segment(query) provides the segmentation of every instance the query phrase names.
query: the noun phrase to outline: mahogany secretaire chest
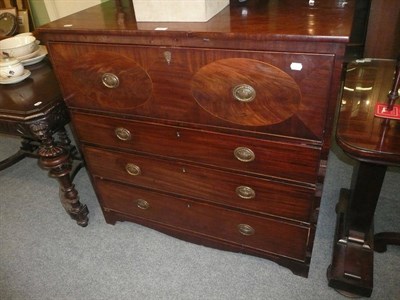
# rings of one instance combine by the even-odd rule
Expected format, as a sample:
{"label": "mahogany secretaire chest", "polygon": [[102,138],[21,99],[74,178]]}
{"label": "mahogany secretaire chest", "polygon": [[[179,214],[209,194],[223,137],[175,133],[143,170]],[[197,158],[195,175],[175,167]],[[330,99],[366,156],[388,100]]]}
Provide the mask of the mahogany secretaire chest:
{"label": "mahogany secretaire chest", "polygon": [[289,0],[249,1],[242,5],[233,3],[206,23],[158,23],[136,22],[132,1],[110,1],[38,28],[41,41],[45,41],[71,117],[73,129],[107,222],[133,221],[185,240],[222,249],[241,252],[268,258],[291,269],[295,273],[307,277],[316,227],[344,54],[351,30],[354,1],[327,0],[323,1]]}

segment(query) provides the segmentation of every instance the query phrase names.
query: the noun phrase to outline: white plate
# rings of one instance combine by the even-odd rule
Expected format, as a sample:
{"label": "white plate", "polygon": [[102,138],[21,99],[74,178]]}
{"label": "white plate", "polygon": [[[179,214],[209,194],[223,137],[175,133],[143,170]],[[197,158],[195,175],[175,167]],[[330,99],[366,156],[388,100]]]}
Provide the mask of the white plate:
{"label": "white plate", "polygon": [[21,62],[24,66],[28,66],[39,62],[42,61],[47,54],[48,53],[47,50],[46,46],[40,44],[38,53],[34,57],[27,59],[21,61]]}
{"label": "white plate", "polygon": [[25,69],[23,74],[21,76],[13,77],[5,79],[0,79],[0,84],[12,84],[17,83],[22,81],[28,77],[30,76],[31,72],[29,70]]}
{"label": "white plate", "polygon": [[24,60],[31,58],[35,56],[39,53],[40,49],[40,46],[38,46],[38,48],[34,51],[28,54],[23,56],[15,57],[17,59],[21,61]]}

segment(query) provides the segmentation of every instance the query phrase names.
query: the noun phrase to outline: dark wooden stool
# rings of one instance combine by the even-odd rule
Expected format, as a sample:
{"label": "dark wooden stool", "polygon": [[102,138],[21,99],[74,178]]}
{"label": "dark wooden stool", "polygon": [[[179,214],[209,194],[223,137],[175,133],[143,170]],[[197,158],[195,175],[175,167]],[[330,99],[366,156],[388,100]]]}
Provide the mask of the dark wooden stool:
{"label": "dark wooden stool", "polygon": [[69,115],[62,98],[58,83],[50,65],[46,60],[37,64],[25,67],[31,71],[30,77],[19,83],[8,85],[0,85],[0,133],[21,136],[22,140],[21,146],[18,152],[7,159],[0,162],[0,171],[27,157],[37,157],[40,167],[49,171],[49,176],[58,180],[60,187],[60,196],[62,205],[70,216],[81,226],[88,226],[88,208],[80,203],[77,191],[72,182],[74,176],[83,164],[75,147],[71,143],[64,126],[69,123]]}
{"label": "dark wooden stool", "polygon": [[[398,120],[376,117],[374,114],[376,102],[380,102],[393,106],[398,97],[399,66],[397,66],[397,75],[393,81],[396,60],[365,60],[351,63],[347,66],[347,70],[336,134],[337,143],[345,153],[357,161],[352,178],[351,189],[342,189],[337,209],[337,221],[333,249],[332,263],[328,270],[328,278],[330,286],[349,296],[370,296],[373,289],[373,251],[385,251],[387,244],[400,244],[400,235],[396,233],[380,233],[374,236],[373,222],[375,210],[379,197],[386,170],[388,165],[400,166],[400,124]],[[388,96],[391,86],[393,92]]]}

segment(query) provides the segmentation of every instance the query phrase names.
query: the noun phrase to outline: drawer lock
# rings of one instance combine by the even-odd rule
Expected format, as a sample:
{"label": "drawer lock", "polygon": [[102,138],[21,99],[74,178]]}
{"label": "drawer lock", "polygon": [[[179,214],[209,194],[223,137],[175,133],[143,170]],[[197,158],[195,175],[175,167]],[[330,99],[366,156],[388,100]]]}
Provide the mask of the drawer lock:
{"label": "drawer lock", "polygon": [[254,228],[247,224],[239,224],[238,227],[239,232],[243,235],[247,236],[254,235],[255,233],[255,232]]}
{"label": "drawer lock", "polygon": [[255,191],[251,188],[247,186],[239,186],[236,188],[236,192],[237,196],[243,199],[254,199],[256,194],[255,195]]}
{"label": "drawer lock", "polygon": [[164,57],[168,65],[170,64],[172,59],[172,55],[170,51],[165,51],[164,53]]}

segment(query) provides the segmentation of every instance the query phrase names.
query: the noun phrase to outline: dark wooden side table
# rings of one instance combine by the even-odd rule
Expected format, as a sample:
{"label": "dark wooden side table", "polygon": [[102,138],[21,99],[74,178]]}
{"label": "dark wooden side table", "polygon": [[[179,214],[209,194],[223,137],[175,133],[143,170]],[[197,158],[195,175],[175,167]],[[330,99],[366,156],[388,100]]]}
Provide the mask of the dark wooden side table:
{"label": "dark wooden side table", "polygon": [[350,190],[342,188],[337,210],[337,220],[332,261],[328,271],[329,286],[341,291],[350,296],[354,295],[370,297],[373,289],[373,250],[386,251],[386,244],[399,244],[400,238],[399,233],[381,233],[374,236],[373,222],[375,210],[386,171],[388,165],[400,166],[400,121],[376,117],[374,113],[376,102],[387,103],[388,93],[392,87],[396,62],[392,60],[362,60],[348,64],[342,95],[340,113],[338,119],[336,136],[338,145],[351,157],[357,161],[353,174]]}
{"label": "dark wooden side table", "polygon": [[82,161],[78,161],[76,147],[72,146],[64,127],[69,121],[68,111],[63,101],[58,84],[51,67],[46,60],[37,64],[27,67],[31,72],[30,77],[19,83],[8,85],[0,85],[0,133],[21,136],[22,142],[20,150],[14,155],[0,162],[0,171],[26,157],[38,157],[40,167],[49,170],[49,176],[58,180],[60,187],[60,194],[61,202],[67,213],[80,225],[85,227],[88,223],[88,208],[80,203],[77,191],[72,182],[73,176],[82,165]]}

